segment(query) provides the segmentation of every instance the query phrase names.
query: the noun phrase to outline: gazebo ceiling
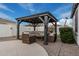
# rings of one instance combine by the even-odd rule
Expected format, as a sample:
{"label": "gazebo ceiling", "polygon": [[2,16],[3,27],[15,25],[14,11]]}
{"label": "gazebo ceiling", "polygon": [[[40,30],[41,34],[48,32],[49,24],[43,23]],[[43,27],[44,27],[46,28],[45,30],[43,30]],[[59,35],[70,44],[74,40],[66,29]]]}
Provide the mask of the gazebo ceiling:
{"label": "gazebo ceiling", "polygon": [[43,12],[45,13],[40,13],[28,16],[17,18],[16,20],[25,22],[34,23],[42,23],[42,21],[38,18],[40,17],[44,18],[44,16],[48,16],[50,19],[49,23],[50,22],[56,22],[58,20],[49,12]]}

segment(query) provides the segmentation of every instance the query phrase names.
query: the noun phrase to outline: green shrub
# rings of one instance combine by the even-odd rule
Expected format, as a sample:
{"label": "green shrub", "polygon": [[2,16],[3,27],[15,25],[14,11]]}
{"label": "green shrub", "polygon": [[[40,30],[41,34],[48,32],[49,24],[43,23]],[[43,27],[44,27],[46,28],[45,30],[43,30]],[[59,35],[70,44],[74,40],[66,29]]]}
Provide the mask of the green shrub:
{"label": "green shrub", "polygon": [[60,37],[62,42],[67,43],[75,43],[75,38],[74,40],[73,32],[72,28],[68,27],[64,27],[59,29],[60,33]]}

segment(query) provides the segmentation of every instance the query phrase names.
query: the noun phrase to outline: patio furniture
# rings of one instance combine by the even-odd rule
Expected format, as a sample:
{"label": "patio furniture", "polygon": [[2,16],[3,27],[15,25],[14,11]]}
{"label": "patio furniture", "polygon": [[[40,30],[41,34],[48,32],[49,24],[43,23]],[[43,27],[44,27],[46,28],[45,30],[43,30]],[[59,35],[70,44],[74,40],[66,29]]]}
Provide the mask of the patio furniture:
{"label": "patio furniture", "polygon": [[[48,42],[54,42],[54,41],[55,37],[54,39],[55,34],[54,30],[49,28],[48,35]],[[51,31],[52,30],[54,31]]]}
{"label": "patio furniture", "polygon": [[[44,31],[35,31],[36,40],[37,39],[41,39],[39,40],[44,41]],[[54,32],[53,32],[49,34],[48,35],[48,42],[54,42]]]}
{"label": "patio furniture", "polygon": [[54,42],[53,36],[48,36],[48,42]]}
{"label": "patio furniture", "polygon": [[23,31],[22,36],[22,42],[25,43],[30,44],[35,42],[36,41],[35,36],[30,36],[29,33],[24,33]]}
{"label": "patio furniture", "polygon": [[44,39],[44,31],[36,31],[37,33],[36,34],[36,38],[41,40],[42,42]]}

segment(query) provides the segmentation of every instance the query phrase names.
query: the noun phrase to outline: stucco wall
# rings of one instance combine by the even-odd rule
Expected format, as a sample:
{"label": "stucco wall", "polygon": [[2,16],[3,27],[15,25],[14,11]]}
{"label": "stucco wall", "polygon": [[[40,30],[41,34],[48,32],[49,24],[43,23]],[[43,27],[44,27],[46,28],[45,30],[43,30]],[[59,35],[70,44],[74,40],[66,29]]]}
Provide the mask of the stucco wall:
{"label": "stucco wall", "polygon": [[[0,37],[7,37],[12,36],[16,36],[17,32],[17,29],[16,24],[12,24],[8,23],[10,24],[0,24]],[[29,28],[24,27],[26,26],[21,25],[20,28],[20,34],[21,36],[22,32],[27,30],[28,29],[29,31]]]}
{"label": "stucco wall", "polygon": [[8,26],[5,24],[0,24],[0,37],[4,37],[11,36],[11,31],[9,27],[10,26]]}
{"label": "stucco wall", "polygon": [[42,26],[40,27],[36,27],[36,31],[44,31],[44,27]]}
{"label": "stucco wall", "polygon": [[[79,17],[78,18],[78,29],[77,27],[78,31],[78,32],[75,32],[75,19],[76,11],[78,16],[79,16],[79,9],[79,5],[75,12],[73,18],[73,24],[72,22],[73,28],[74,36],[77,44],[79,47]],[[74,34],[76,33],[76,35]],[[77,11],[77,10],[78,10],[78,11]]]}
{"label": "stucco wall", "polygon": [[[77,43],[79,47],[79,16],[78,19],[78,28],[77,39]],[[78,6],[78,17],[79,15],[79,4]]]}

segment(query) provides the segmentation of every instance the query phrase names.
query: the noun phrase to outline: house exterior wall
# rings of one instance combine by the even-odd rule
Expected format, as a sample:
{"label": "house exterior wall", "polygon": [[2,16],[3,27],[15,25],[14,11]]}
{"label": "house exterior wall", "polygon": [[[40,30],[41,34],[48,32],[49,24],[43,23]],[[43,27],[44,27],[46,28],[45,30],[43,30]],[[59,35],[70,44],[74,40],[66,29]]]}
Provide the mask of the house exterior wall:
{"label": "house exterior wall", "polygon": [[36,27],[36,31],[44,31],[44,26],[39,26],[41,27]]}
{"label": "house exterior wall", "polygon": [[8,26],[4,24],[0,24],[0,37],[6,37],[11,36],[11,32],[10,31],[9,26]]}
{"label": "house exterior wall", "polygon": [[[73,19],[73,24],[72,22],[73,28],[74,36],[77,44],[79,47],[79,17],[76,16],[79,16],[79,4],[77,8],[78,9],[76,9],[72,19]],[[75,27],[76,26],[75,22],[76,23],[75,21],[77,21],[77,25],[78,23],[77,28],[77,33]]]}
{"label": "house exterior wall", "polygon": [[29,26],[28,27],[26,26],[20,25],[20,34],[21,36],[22,32],[27,31],[34,31],[34,28]]}
{"label": "house exterior wall", "polygon": [[[78,28],[77,39],[77,43],[79,46],[79,16],[78,18]],[[79,15],[79,4],[78,6],[78,17]]]}
{"label": "house exterior wall", "polygon": [[[5,37],[16,36],[17,34],[17,25],[15,24],[10,23],[6,24],[0,24],[0,37]],[[20,34],[21,36],[22,32],[27,30],[28,29],[29,31],[29,28],[25,28],[27,27],[22,25],[20,27]],[[30,31],[31,31],[31,30],[30,29]]]}
{"label": "house exterior wall", "polygon": [[74,34],[75,32],[75,16],[73,16],[73,21],[72,19],[73,24],[72,22],[73,29]]}
{"label": "house exterior wall", "polygon": [[[42,27],[36,27],[36,31],[44,31],[44,26],[40,26]],[[59,29],[61,26],[57,26],[57,35],[59,35],[60,34]]]}

